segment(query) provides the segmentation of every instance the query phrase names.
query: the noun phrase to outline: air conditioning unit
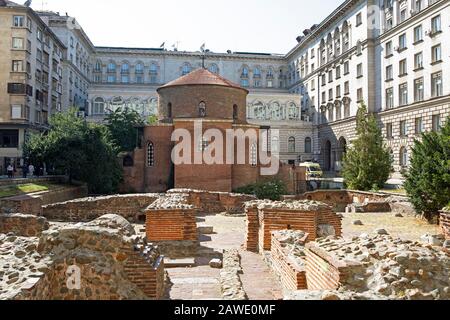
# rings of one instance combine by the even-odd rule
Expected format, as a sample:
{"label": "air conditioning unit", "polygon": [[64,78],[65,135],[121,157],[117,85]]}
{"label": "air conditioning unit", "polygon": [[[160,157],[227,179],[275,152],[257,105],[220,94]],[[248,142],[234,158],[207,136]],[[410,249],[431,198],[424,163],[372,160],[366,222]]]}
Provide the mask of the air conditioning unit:
{"label": "air conditioning unit", "polygon": [[394,46],[394,51],[397,51],[397,53],[400,49],[399,45],[398,47],[397,45],[395,48]]}
{"label": "air conditioning unit", "polygon": [[431,30],[426,30],[425,33],[426,36],[432,37],[433,35],[433,31]]}

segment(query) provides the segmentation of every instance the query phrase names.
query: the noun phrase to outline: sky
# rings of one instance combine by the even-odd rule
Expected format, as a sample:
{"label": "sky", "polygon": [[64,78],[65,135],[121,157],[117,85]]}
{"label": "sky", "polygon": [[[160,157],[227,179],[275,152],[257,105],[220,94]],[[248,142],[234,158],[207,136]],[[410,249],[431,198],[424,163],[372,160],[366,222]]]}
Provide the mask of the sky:
{"label": "sky", "polygon": [[[224,52],[228,50],[242,52],[261,52],[285,54],[296,45],[296,37],[315,23],[319,23],[344,1],[342,0],[32,0],[32,8],[36,10],[49,10],[75,17],[95,46],[111,46],[157,48],[165,41],[167,50],[177,43],[179,51],[198,51],[203,43],[213,52]],[[20,2],[25,0],[14,0]]]}

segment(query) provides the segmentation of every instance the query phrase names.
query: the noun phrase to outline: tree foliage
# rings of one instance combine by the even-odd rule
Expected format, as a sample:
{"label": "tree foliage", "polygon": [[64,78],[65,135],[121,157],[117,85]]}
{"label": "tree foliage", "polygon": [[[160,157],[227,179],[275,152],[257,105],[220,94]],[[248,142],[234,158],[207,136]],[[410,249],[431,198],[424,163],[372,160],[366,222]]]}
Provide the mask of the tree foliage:
{"label": "tree foliage", "polygon": [[287,194],[287,189],[285,184],[282,180],[274,179],[273,180],[263,181],[240,188],[236,190],[237,193],[246,194],[250,194],[255,195],[258,199],[265,200],[279,201],[283,195]]}
{"label": "tree foliage", "polygon": [[132,151],[136,148],[138,139],[137,132],[137,127],[144,125],[144,122],[140,115],[135,111],[128,108],[123,109],[119,108],[109,114],[106,118],[106,125],[109,130],[111,134],[112,138],[116,145],[120,147],[120,151]]}
{"label": "tree foliage", "polygon": [[50,130],[45,133],[31,135],[24,146],[24,154],[33,163],[46,163],[48,170],[61,174],[67,174],[69,178],[87,183],[90,193],[99,194],[106,194],[115,192],[122,177],[122,172],[117,159],[118,148],[114,143],[108,130],[105,126],[87,123],[76,115],[76,110],[72,109],[65,113],[59,113],[52,116],[49,122]]}
{"label": "tree foliage", "polygon": [[354,141],[344,157],[342,173],[347,187],[356,190],[368,191],[374,189],[382,189],[392,171],[392,160],[389,152],[383,143],[382,133],[373,114],[368,114],[366,105],[362,104],[358,110],[356,122],[356,131],[357,137]]}
{"label": "tree foliage", "polygon": [[412,150],[411,165],[409,172],[406,175],[406,181],[404,186],[412,203],[417,211],[423,213],[428,220],[432,220],[439,210],[450,204],[450,117],[440,132],[434,132],[424,133],[420,139],[416,140]]}

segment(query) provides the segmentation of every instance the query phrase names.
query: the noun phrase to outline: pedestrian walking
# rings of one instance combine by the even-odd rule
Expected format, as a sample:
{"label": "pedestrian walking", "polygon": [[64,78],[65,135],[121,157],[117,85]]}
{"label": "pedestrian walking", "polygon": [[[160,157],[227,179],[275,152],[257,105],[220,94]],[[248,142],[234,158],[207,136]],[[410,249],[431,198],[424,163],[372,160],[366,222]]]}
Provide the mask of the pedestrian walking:
{"label": "pedestrian walking", "polygon": [[7,168],[7,170],[8,178],[12,179],[14,175],[14,168],[12,164],[9,164]]}
{"label": "pedestrian walking", "polygon": [[28,167],[28,172],[31,178],[32,177],[34,176],[35,166],[34,168],[33,164],[30,164]]}
{"label": "pedestrian walking", "polygon": [[25,180],[27,178],[28,170],[28,166],[25,162],[24,165],[22,167],[22,175]]}

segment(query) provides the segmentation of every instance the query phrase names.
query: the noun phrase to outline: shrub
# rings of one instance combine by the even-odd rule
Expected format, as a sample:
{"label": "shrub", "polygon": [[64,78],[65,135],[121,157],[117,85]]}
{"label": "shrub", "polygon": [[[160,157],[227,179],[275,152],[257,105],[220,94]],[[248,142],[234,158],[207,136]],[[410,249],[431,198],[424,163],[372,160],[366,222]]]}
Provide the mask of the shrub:
{"label": "shrub", "polygon": [[273,179],[275,180],[263,181],[243,187],[236,190],[237,193],[250,194],[255,195],[258,199],[265,200],[279,201],[283,195],[287,194],[287,189],[285,183],[282,181],[277,179]]}
{"label": "shrub", "polygon": [[440,210],[449,204],[450,198],[450,117],[440,132],[431,132],[423,134],[421,140],[416,140],[412,150],[411,165],[409,171],[406,175],[405,188],[412,204],[418,212],[423,213],[424,217],[431,221],[437,216]]}

